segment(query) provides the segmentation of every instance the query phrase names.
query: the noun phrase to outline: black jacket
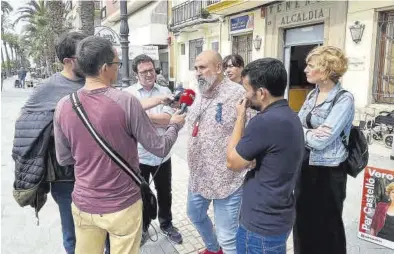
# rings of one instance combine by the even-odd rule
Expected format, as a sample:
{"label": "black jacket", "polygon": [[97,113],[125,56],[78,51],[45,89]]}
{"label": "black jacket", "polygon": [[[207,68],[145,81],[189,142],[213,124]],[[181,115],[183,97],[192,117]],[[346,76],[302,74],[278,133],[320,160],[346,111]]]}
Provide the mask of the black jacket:
{"label": "black jacket", "polygon": [[15,127],[15,134],[12,152],[12,157],[15,162],[15,171],[14,192],[13,190],[14,197],[20,206],[30,205],[36,209],[36,214],[46,202],[46,194],[49,190],[49,186],[45,179],[46,177],[48,144],[50,140],[53,127],[53,112],[48,111],[46,112],[23,112],[16,122]]}

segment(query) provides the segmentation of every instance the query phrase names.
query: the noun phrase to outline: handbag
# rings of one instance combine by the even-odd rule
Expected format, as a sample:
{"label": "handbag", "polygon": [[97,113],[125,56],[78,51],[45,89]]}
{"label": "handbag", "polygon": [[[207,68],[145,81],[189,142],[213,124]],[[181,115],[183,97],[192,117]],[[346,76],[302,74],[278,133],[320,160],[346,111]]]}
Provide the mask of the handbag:
{"label": "handbag", "polygon": [[127,175],[131,177],[134,181],[140,188],[143,205],[143,227],[147,229],[151,222],[151,221],[157,218],[157,201],[156,197],[145,180],[139,173],[139,172],[131,167],[129,163],[116,152],[101,136],[95,129],[92,125],[85,110],[78,97],[77,91],[69,95],[72,103],[74,111],[75,111],[93,138],[104,152],[110,157],[112,161],[116,163]]}

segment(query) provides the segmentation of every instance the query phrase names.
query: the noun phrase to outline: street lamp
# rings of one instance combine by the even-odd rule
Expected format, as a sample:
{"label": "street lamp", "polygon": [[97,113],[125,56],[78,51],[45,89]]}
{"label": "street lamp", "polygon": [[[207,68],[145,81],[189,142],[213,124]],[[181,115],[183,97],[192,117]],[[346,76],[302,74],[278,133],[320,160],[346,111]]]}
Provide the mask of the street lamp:
{"label": "street lamp", "polygon": [[120,41],[122,53],[122,87],[125,86],[129,86],[130,79],[129,78],[129,42],[128,38],[129,34],[129,29],[127,17],[127,1],[125,0],[121,0],[120,3]]}
{"label": "street lamp", "polygon": [[262,41],[262,38],[257,35],[256,36],[254,40],[253,41],[254,47],[257,51],[258,50],[261,48]]}
{"label": "street lamp", "polygon": [[365,25],[360,23],[359,21],[355,21],[354,25],[350,26],[349,28],[351,35],[352,39],[355,43],[359,43],[361,41],[365,27]]}

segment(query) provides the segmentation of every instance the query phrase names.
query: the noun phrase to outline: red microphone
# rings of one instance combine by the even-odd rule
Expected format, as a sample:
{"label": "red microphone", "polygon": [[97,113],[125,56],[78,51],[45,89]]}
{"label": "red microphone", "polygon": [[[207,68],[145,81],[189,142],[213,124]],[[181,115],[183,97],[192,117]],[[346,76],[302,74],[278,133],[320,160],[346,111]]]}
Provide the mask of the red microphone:
{"label": "red microphone", "polygon": [[191,106],[193,103],[196,95],[194,91],[190,89],[185,89],[182,94],[179,100],[180,105],[181,109],[180,114],[182,114],[186,112],[188,106]]}

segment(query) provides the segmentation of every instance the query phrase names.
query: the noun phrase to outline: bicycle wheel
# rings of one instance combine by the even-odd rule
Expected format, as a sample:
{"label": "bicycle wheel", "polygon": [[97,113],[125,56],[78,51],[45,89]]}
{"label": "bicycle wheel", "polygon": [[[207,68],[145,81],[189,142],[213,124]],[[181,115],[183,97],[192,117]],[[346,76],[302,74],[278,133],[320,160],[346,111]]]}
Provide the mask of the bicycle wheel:
{"label": "bicycle wheel", "polygon": [[388,135],[384,138],[384,142],[386,146],[386,147],[391,148],[392,148],[393,142],[393,135]]}

